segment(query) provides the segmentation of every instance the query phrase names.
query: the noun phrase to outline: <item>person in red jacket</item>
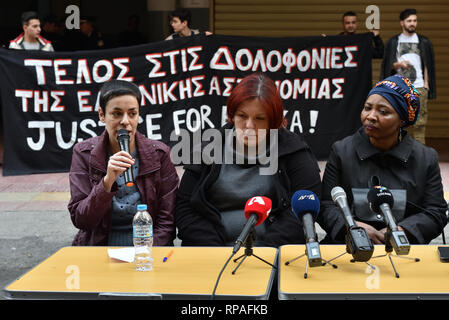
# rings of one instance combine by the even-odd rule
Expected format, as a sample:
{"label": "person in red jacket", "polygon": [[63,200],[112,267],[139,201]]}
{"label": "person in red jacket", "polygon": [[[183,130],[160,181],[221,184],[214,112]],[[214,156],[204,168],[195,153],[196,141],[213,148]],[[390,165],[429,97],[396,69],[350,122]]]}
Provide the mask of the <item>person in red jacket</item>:
{"label": "person in red jacket", "polygon": [[35,50],[50,51],[54,51],[53,47],[50,41],[44,38],[40,34],[41,30],[41,26],[39,18],[36,12],[32,11],[27,11],[22,14],[21,19],[23,31],[19,36],[12,40],[10,42],[9,48],[19,50]]}
{"label": "person in red jacket", "polygon": [[[113,80],[104,84],[100,91],[99,105],[99,120],[105,124],[106,128],[100,136],[90,138],[75,145],[69,176],[71,197],[68,207],[73,224],[80,230],[73,241],[73,245],[94,245],[133,246],[132,221],[138,203],[147,204],[153,220],[153,245],[158,246],[172,245],[175,234],[174,214],[175,200],[179,179],[175,168],[170,158],[169,147],[161,142],[149,139],[137,131],[141,93],[136,85],[127,81]],[[129,152],[121,151],[117,139],[117,132],[121,129],[126,129],[130,135]],[[132,187],[125,186],[124,170],[132,169],[135,183]]]}

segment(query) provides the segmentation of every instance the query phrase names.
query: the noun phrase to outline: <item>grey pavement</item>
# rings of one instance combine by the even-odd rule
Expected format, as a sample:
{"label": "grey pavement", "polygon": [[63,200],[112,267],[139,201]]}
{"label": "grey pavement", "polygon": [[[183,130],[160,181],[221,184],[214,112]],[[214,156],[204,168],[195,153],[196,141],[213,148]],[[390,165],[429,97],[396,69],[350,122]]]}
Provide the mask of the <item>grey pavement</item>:
{"label": "grey pavement", "polygon": [[[72,224],[67,207],[69,192],[68,173],[48,174],[39,174],[35,175],[6,177],[2,176],[0,167],[0,289],[2,289],[60,249],[66,246],[70,246],[77,230]],[[448,198],[449,184],[449,163],[439,163],[441,167],[446,198]],[[317,224],[318,239],[322,239],[325,234]],[[432,244],[440,244],[442,241],[441,236],[432,241]],[[449,241],[449,227],[446,227],[445,232],[446,237]],[[0,299],[6,299],[5,292],[1,290]],[[324,171],[325,162],[319,162],[320,168]],[[182,168],[178,167],[178,174],[182,176]],[[179,241],[175,241],[175,245],[179,245]]]}
{"label": "grey pavement", "polygon": [[8,285],[20,276],[47,258],[61,248],[66,246],[70,246],[73,238],[77,231],[72,224],[67,211],[42,211],[38,212],[34,211],[25,211],[21,212],[0,212],[0,256],[2,257],[0,263],[0,287],[3,288]]}

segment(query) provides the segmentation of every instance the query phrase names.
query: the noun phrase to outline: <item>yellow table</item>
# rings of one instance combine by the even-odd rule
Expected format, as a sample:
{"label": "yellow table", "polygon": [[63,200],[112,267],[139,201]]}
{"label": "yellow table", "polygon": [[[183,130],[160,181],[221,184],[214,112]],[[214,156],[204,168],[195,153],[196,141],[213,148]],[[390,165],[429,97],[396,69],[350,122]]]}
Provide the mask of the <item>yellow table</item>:
{"label": "yellow table", "polygon": [[[120,262],[109,258],[107,251],[108,247],[64,247],[4,289],[9,298],[32,299],[95,299],[99,298],[186,299],[210,299],[219,273],[232,251],[231,247],[153,247],[154,269],[148,272],[137,272],[133,263]],[[216,291],[216,299],[268,299],[276,269],[249,255],[233,276],[230,272],[238,265],[231,260],[222,275]],[[254,254],[275,265],[278,250],[274,248],[259,248],[254,248]],[[163,258],[171,249],[175,250],[166,263],[162,263]],[[243,253],[245,248],[241,248],[235,257]]]}
{"label": "yellow table", "polygon": [[[449,299],[449,263],[440,262],[436,245],[412,245],[408,257],[420,258],[419,262],[399,258],[392,256],[393,262],[400,277],[396,278],[393,268],[388,257],[369,259],[369,263],[374,266],[375,270],[363,262],[351,263],[352,255],[346,254],[332,261],[338,268],[334,268],[329,265],[308,268],[308,278],[304,278],[306,258],[304,257],[293,262],[286,266],[284,263],[304,253],[305,245],[289,245],[280,247],[279,260],[280,265],[278,299],[427,299]],[[329,260],[346,251],[346,247],[342,245],[320,245],[322,259]],[[386,254],[384,245],[376,245],[373,256]]]}

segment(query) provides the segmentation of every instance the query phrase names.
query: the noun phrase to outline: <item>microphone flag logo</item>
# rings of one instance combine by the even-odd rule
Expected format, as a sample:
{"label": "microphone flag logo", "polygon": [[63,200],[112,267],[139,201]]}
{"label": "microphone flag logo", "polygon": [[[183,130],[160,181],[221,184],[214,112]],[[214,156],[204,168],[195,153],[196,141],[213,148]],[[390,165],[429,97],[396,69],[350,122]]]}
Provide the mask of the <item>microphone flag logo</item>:
{"label": "microphone flag logo", "polygon": [[261,205],[265,205],[265,203],[262,197],[258,196],[251,198],[248,203],[248,206],[250,206],[254,204],[255,202],[261,204]]}
{"label": "microphone flag logo", "polygon": [[315,201],[315,195],[313,194],[310,194],[306,195],[302,195],[298,198],[298,202],[299,201],[307,199],[314,201]]}

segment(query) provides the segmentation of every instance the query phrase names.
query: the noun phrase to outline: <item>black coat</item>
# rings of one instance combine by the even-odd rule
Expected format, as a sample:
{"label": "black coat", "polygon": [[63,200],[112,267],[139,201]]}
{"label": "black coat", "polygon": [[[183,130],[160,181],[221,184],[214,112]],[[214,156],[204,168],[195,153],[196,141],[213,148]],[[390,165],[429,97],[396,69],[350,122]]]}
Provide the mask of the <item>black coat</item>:
{"label": "black coat", "polygon": [[[424,244],[428,243],[440,234],[447,222],[446,214],[447,206],[444,197],[442,181],[438,161],[438,156],[436,150],[419,143],[406,133],[401,142],[390,150],[383,153],[371,145],[362,127],[360,131],[333,144],[323,177],[321,210],[318,221],[333,241],[344,243],[344,220],[340,211],[333,203],[330,193],[333,187],[338,186],[342,187],[346,192],[349,205],[353,205],[352,188],[368,188],[368,182],[373,175],[379,176],[381,185],[391,189],[405,189],[407,193],[405,212],[402,220],[395,222],[408,231],[409,242]],[[356,216],[356,220],[363,220]],[[379,229],[384,226],[375,226]]]}
{"label": "black coat", "polygon": [[[293,193],[302,189],[309,190],[320,196],[321,183],[317,161],[303,138],[285,129],[279,129],[278,169],[274,176],[277,199],[273,202],[279,205],[273,209],[265,222],[266,233],[261,238],[257,240],[256,245],[277,247],[281,245],[292,243],[305,243],[302,224],[291,210],[290,204]],[[182,246],[225,246],[226,240],[225,228],[222,224],[219,211],[207,198],[207,190],[217,179],[220,172],[221,164],[214,163],[209,165],[186,165],[177,195],[175,220],[178,231],[178,236],[182,241]],[[228,125],[223,128],[233,128]]]}
{"label": "black coat", "polygon": [[[434,53],[433,46],[431,42],[427,37],[418,34],[419,42],[418,46],[420,51],[421,61],[421,66],[424,73],[424,67],[428,68],[427,69],[428,75],[428,82],[429,88],[428,99],[436,99],[436,85]],[[390,39],[386,44],[385,48],[384,57],[381,68],[380,73],[380,81],[392,75],[396,74],[396,72],[393,68],[393,64],[397,59],[398,34]]]}

